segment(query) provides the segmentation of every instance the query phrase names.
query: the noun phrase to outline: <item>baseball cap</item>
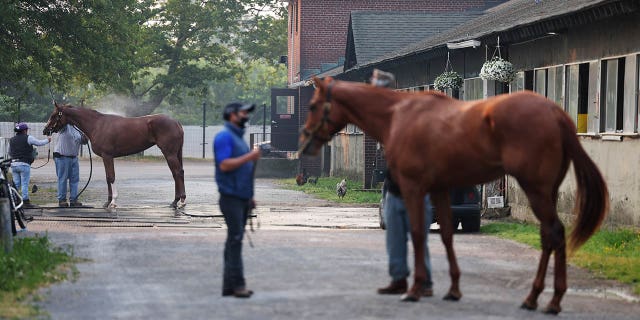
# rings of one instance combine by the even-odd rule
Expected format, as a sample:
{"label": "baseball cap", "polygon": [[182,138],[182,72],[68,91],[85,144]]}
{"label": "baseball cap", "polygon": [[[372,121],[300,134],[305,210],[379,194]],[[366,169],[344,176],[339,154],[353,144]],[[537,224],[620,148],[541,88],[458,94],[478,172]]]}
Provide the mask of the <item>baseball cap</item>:
{"label": "baseball cap", "polygon": [[28,125],[26,123],[22,122],[15,124],[15,126],[14,131],[17,132],[29,129]]}
{"label": "baseball cap", "polygon": [[255,108],[255,104],[245,104],[238,102],[233,102],[226,105],[223,110],[223,118],[228,121],[230,117],[231,113],[235,113],[239,111],[245,111],[252,112]]}

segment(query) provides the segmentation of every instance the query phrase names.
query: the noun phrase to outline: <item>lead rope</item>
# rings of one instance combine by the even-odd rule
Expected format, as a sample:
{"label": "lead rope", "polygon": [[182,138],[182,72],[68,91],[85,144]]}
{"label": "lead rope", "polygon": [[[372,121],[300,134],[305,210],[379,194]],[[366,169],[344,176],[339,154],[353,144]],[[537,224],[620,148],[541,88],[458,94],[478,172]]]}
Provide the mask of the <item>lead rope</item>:
{"label": "lead rope", "polygon": [[[76,197],[76,201],[85,190],[90,182],[92,177],[92,155],[91,148],[89,142],[87,142],[87,148],[89,153],[90,159],[90,168],[89,177],[85,185],[82,189],[77,195]],[[86,137],[87,137],[78,127],[74,125],[74,128],[80,132],[80,133]]]}
{"label": "lead rope", "polygon": [[[255,230],[253,224],[252,212],[254,208],[254,203],[256,202],[252,200],[252,203],[249,205],[251,206],[249,210],[248,211],[248,216],[250,228],[251,233],[255,232]],[[252,170],[253,188],[255,193],[255,181],[256,169],[258,161],[257,159],[254,163]],[[246,233],[249,244],[251,248],[254,248],[254,245],[250,235],[250,233]],[[256,218],[257,220],[257,216],[256,214]],[[258,225],[259,227],[259,223],[258,221]]]}
{"label": "lead rope", "polygon": [[43,167],[49,163],[51,155],[51,151],[50,144],[52,143],[49,143],[48,146],[48,152],[47,161],[43,164],[39,166],[35,167],[30,167],[33,169],[38,169]]}

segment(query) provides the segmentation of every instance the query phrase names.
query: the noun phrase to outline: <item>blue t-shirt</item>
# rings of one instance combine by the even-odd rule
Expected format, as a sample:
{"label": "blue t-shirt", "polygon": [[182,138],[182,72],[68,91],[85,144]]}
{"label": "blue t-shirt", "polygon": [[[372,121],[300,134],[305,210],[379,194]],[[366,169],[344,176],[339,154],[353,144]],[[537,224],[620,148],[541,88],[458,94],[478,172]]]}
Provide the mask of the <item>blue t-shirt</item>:
{"label": "blue t-shirt", "polygon": [[243,199],[249,199],[253,198],[254,192],[253,170],[254,162],[248,162],[232,171],[224,172],[220,169],[220,163],[229,158],[235,158],[250,152],[249,146],[243,139],[244,129],[239,128],[228,122],[225,122],[224,129],[215,136],[213,144],[213,151],[215,159],[215,178],[218,185],[218,189],[221,194],[233,196]]}

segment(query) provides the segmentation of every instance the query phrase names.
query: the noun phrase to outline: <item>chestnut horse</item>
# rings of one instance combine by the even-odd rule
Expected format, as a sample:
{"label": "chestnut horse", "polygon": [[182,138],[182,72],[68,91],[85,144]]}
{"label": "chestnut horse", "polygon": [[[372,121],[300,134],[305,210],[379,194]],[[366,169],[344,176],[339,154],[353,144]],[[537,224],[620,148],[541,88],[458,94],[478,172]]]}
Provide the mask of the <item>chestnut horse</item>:
{"label": "chestnut horse", "polygon": [[572,161],[577,177],[576,221],[568,241],[572,250],[579,248],[599,227],[608,209],[608,191],[602,175],[581,146],[576,134],[576,127],[566,113],[553,102],[535,93],[527,91],[468,102],[453,99],[441,93],[432,91],[415,93],[398,92],[365,84],[313,78],[316,88],[310,104],[308,116],[300,137],[301,152],[313,155],[340,130],[351,122],[384,145],[385,155],[390,173],[400,187],[409,215],[415,258],[414,284],[403,297],[403,301],[418,301],[421,295],[426,274],[424,262],[425,225],[423,209],[425,195],[430,192],[440,226],[440,232],[447,254],[451,284],[445,300],[459,300],[462,295],[459,286],[460,273],[453,247],[453,230],[448,189],[453,187],[473,185],[491,181],[506,174],[515,177],[528,198],[531,207],[540,224],[542,252],[532,289],[521,307],[532,310],[536,309],[538,297],[544,288],[544,280],[551,253],[555,252],[554,267],[554,294],[545,311],[549,313],[561,312],[560,302],[567,288],[566,271],[565,229],[556,212],[558,189]]}
{"label": "chestnut horse", "polygon": [[182,154],[183,140],[183,129],[180,123],[166,115],[158,114],[132,118],[100,113],[94,110],[70,105],[59,105],[55,103],[54,109],[48,120],[43,132],[46,136],[59,131],[67,124],[75,126],[87,136],[95,153],[103,159],[108,189],[108,199],[104,207],[115,208],[118,194],[114,184],[115,179],[114,158],[138,153],[147,149],[156,144],[162,152],[172,173],[175,184],[175,196],[171,205],[175,208],[183,208],[186,203]]}

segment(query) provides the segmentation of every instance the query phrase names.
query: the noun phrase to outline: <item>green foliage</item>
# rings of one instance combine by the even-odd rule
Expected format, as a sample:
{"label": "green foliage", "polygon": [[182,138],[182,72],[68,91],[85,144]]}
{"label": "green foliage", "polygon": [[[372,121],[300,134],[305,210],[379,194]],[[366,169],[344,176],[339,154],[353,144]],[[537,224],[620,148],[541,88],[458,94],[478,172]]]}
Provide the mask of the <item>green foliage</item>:
{"label": "green foliage", "polygon": [[[604,277],[633,285],[636,294],[640,294],[640,250],[640,232],[634,230],[622,229],[613,231],[603,230],[596,232],[574,255],[569,258],[569,262],[588,269],[593,272]],[[481,227],[481,232],[510,239],[527,244],[539,249],[540,245],[539,227],[530,224],[516,223],[506,223],[496,222]]]}
{"label": "green foliage", "polygon": [[[225,100],[211,99],[210,92],[212,83],[250,78],[241,61],[262,60],[273,67],[275,58],[286,53],[286,18],[281,10],[283,3],[275,0],[203,1],[159,0],[120,0],[106,1],[6,0],[0,8],[0,48],[0,92],[19,101],[27,101],[24,95],[48,95],[50,87],[57,99],[90,106],[108,94],[126,95],[129,99],[125,106],[128,115],[133,116],[152,113],[161,105],[169,109],[197,101],[196,108],[200,108],[202,101],[211,101],[214,106]],[[10,110],[12,103],[4,101],[0,111],[15,119],[17,110]],[[241,92],[229,96],[254,100],[261,94]],[[49,103],[40,105],[38,110],[50,111],[50,98]],[[36,118],[28,121],[39,120],[41,112],[35,112]],[[182,109],[174,113],[183,114]]]}
{"label": "green foliage", "polygon": [[210,82],[207,90],[208,94],[205,98],[196,95],[182,94],[179,99],[170,104],[163,105],[159,108],[160,112],[170,115],[178,120],[184,125],[202,125],[202,103],[206,101],[206,125],[219,124],[223,122],[221,115],[223,106],[232,101],[242,101],[254,103],[258,106],[256,112],[252,115],[251,124],[263,124],[263,111],[261,107],[264,103],[267,107],[266,114],[266,123],[270,125],[270,91],[272,87],[282,87],[286,85],[286,68],[282,65],[273,65],[262,59],[248,61],[238,72],[235,77]]}
{"label": "green foliage", "polygon": [[21,288],[26,287],[31,289],[36,288],[43,283],[64,279],[64,275],[52,272],[57,266],[70,261],[70,256],[60,249],[52,246],[47,237],[36,237],[34,238],[14,238],[14,244],[13,251],[8,254],[1,250],[0,255],[0,292],[15,291]]}
{"label": "green foliage", "polygon": [[23,304],[26,296],[31,294],[40,287],[46,284],[66,279],[67,273],[58,266],[71,262],[72,257],[59,248],[54,248],[46,236],[40,237],[30,238],[14,238],[13,251],[7,254],[1,249],[0,254],[0,318],[30,318],[36,316],[37,312],[33,308]]}
{"label": "green foliage", "polygon": [[337,195],[336,190],[336,186],[343,178],[329,177],[319,177],[316,185],[309,183],[299,186],[297,185],[295,179],[284,179],[279,181],[285,188],[292,190],[299,190],[305,193],[310,194],[322,199],[333,201],[340,203],[379,205],[382,193],[377,190],[375,191],[367,191],[361,190],[361,184],[354,181],[347,180],[347,193],[341,200]]}

